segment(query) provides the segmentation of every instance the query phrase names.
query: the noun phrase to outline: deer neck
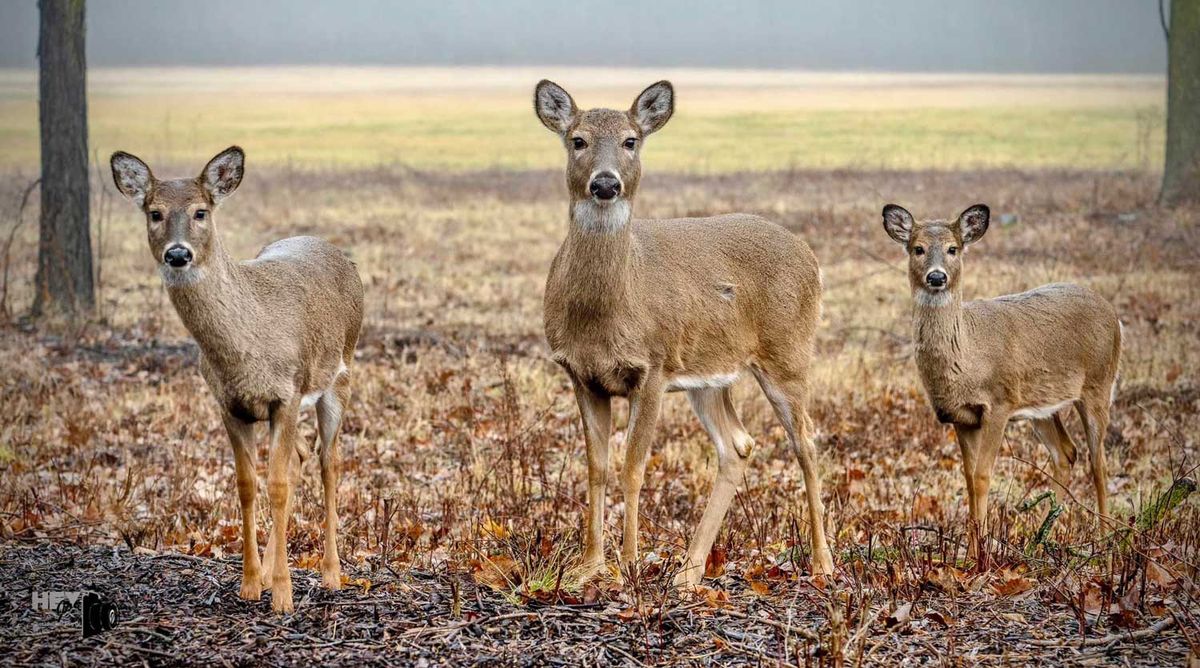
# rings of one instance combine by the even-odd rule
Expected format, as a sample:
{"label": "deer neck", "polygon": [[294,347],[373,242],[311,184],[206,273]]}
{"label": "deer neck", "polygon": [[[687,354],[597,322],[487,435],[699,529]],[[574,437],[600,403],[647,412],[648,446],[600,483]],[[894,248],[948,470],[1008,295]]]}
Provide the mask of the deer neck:
{"label": "deer neck", "polygon": [[628,303],[639,276],[635,242],[631,232],[632,204],[626,199],[607,205],[599,205],[589,199],[573,202],[570,211],[570,225],[563,256],[566,261],[565,272],[569,279],[573,296],[572,303],[573,309],[601,316],[620,311],[622,306]]}
{"label": "deer neck", "polygon": [[918,364],[926,380],[952,377],[961,372],[969,344],[964,327],[961,292],[957,289],[940,293],[929,293],[920,288],[914,288],[913,293],[914,302],[913,311],[914,336]]}
{"label": "deer neck", "polygon": [[183,324],[196,341],[205,357],[217,367],[221,368],[241,357],[252,330],[251,326],[257,311],[257,303],[245,280],[242,269],[227,253],[220,241],[216,238],[209,257],[203,267],[196,267],[186,280],[172,280],[164,270],[163,277],[166,290]]}

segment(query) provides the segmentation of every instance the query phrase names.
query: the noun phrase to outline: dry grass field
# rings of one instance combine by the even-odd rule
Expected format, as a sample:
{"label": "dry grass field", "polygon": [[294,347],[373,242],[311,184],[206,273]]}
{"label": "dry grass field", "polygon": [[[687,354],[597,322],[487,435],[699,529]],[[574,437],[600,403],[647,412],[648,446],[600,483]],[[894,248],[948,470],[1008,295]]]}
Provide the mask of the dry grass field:
{"label": "dry grass field", "polygon": [[[583,439],[567,378],[550,359],[541,332],[542,281],[567,225],[560,148],[534,117],[525,95],[540,71],[415,72],[361,71],[339,82],[336,69],[228,83],[228,72],[192,71],[193,96],[159,73],[98,72],[92,79],[92,135],[99,156],[119,147],[143,155],[161,175],[190,173],[230,142],[248,149],[247,177],[216,218],[232,254],[247,258],[273,238],[320,234],[351,253],[367,287],[367,317],[353,379],[354,401],[344,424],[341,539],[347,588],[332,594],[316,586],[321,529],[315,461],[307,463],[290,540],[298,611],[283,619],[237,597],[240,551],[232,453],[196,364],[197,353],[160,286],[140,216],[114,193],[102,159],[93,183],[100,308],[96,322],[48,325],[25,321],[36,248],[36,205],[27,209],[7,259],[0,355],[0,643],[19,662],[250,662],[573,664],[851,664],[866,663],[1158,665],[1195,661],[1200,637],[1200,508],[1186,494],[1199,462],[1200,404],[1200,211],[1155,208],[1161,142],[1161,81],[744,74],[669,73],[681,92],[679,117],[648,144],[638,215],[655,218],[745,210],[769,216],[807,240],[821,260],[826,281],[813,402],[837,575],[825,581],[809,576],[802,478],[764,399],[744,380],[736,396],[759,449],[710,559],[703,589],[680,593],[668,585],[716,471],[713,450],[682,395],[667,399],[642,499],[644,559],[591,584],[572,579],[586,485]],[[990,567],[981,569],[966,557],[966,506],[957,445],[926,404],[911,357],[908,291],[901,253],[880,229],[879,209],[891,200],[925,216],[948,216],[979,200],[993,207],[994,228],[967,256],[966,295],[990,296],[1064,279],[1092,286],[1116,305],[1126,329],[1121,385],[1107,439],[1116,530],[1098,531],[1085,461],[1076,464],[1070,498],[1045,497],[1047,456],[1026,425],[1010,425],[991,495]],[[0,241],[15,226],[20,196],[35,170],[36,136],[18,72],[0,76]],[[80,588],[84,583],[116,599],[124,618],[115,632],[83,641],[68,623],[29,616],[29,591]],[[625,105],[650,73],[551,71],[563,84],[596,80],[577,100]],[[619,541],[620,496],[610,489],[609,547]],[[624,448],[615,435],[614,469]],[[311,414],[301,432],[315,438]]]}

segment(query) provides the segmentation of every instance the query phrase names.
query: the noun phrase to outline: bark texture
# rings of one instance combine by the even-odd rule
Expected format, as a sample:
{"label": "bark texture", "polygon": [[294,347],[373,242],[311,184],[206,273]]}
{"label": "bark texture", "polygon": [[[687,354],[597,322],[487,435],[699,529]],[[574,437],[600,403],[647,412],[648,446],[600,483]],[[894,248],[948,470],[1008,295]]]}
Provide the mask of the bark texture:
{"label": "bark texture", "polygon": [[36,294],[33,308],[34,314],[87,314],[94,309],[93,267],[90,242],[85,39],[85,0],[39,0],[40,18],[39,47],[39,110],[41,165],[41,209]]}

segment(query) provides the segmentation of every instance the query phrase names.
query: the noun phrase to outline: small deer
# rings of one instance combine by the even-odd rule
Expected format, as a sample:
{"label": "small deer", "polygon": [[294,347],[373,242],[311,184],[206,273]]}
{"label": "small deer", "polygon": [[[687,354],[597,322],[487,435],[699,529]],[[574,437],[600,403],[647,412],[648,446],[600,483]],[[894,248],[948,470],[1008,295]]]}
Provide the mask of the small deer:
{"label": "small deer", "polygon": [[[144,161],[123,151],[112,154],[110,163],[116,187],[145,213],[150,248],[168,294],[182,322],[200,346],[200,370],[216,399],[233,449],[242,517],[243,571],[240,597],[259,601],[262,589],[273,589],[272,609],[280,613],[293,611],[292,585],[287,563],[287,527],[292,507],[293,457],[308,453],[297,437],[299,412],[314,405],[317,413],[325,516],[325,543],[321,569],[323,585],[333,590],[342,586],[337,543],[338,432],[349,398],[349,372],[363,316],[363,286],[354,264],[340,250],[317,237],[295,237],[273,242],[250,261],[234,262],[221,243],[214,214],[217,206],[237,189],[244,172],[244,152],[235,145],[215,156],[196,178],[158,180]],[[256,486],[254,428],[258,422],[269,422],[268,492],[272,524],[262,566],[259,559],[255,523]]]}
{"label": "small deer", "polygon": [[673,86],[664,80],[645,88],[628,111],[605,109],[580,110],[565,89],[545,79],[535,87],[534,106],[541,123],[561,137],[567,156],[566,181],[570,199],[568,232],[548,272],[544,301],[544,328],[554,358],[570,377],[583,422],[588,464],[588,507],[581,577],[604,568],[603,533],[613,397],[627,397],[630,403],[627,450],[620,480],[625,502],[621,557],[627,565],[638,560],[639,495],[664,392],[683,391],[715,446],[719,473],[675,584],[683,587],[700,582],[710,550],[745,471],[754,443],[734,409],[730,387],[747,371],[755,377],[782,423],[805,477],[814,573],[830,574],[834,564],[825,538],[821,485],[807,408],[813,342],[820,309],[821,285],[818,264],[808,245],[783,228],[758,216],[736,214],[684,219],[642,220],[631,217],[641,175],[641,153],[646,137],[664,127],[674,112]]}
{"label": "small deer", "polygon": [[930,220],[917,223],[906,209],[890,203],[882,211],[884,229],[893,240],[905,246],[908,254],[908,276],[914,302],[913,317],[917,368],[939,421],[953,425],[961,451],[972,525],[971,551],[979,558],[987,527],[987,497],[995,460],[1008,421],[1028,419],[1050,454],[1055,485],[1064,491],[1078,450],[1061,417],[1073,405],[1083,423],[1089,447],[1092,476],[1100,518],[1107,517],[1107,481],[1104,441],[1117,378],[1122,338],[1121,327],[1114,307],[1094,292],[1077,285],[1062,283],[1045,285],[1026,292],[963,303],[961,286],[965,248],[983,237],[989,226],[990,210],[980,203],[965,209],[955,221]]}

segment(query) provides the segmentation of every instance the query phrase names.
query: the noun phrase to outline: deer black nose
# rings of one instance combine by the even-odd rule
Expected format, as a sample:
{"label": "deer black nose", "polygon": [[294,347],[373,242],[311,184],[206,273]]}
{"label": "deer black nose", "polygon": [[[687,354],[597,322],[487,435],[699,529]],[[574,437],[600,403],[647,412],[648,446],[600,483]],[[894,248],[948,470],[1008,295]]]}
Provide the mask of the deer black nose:
{"label": "deer black nose", "polygon": [[164,256],[164,262],[172,267],[180,268],[189,264],[193,259],[193,254],[191,250],[183,246],[172,246],[165,251]]}
{"label": "deer black nose", "polygon": [[942,270],[935,270],[926,275],[926,282],[930,288],[940,288],[945,287],[947,280],[947,276]]}
{"label": "deer black nose", "polygon": [[589,188],[592,195],[598,199],[603,200],[610,200],[616,197],[621,191],[621,183],[615,174],[608,172],[602,172],[595,177],[591,182]]}

